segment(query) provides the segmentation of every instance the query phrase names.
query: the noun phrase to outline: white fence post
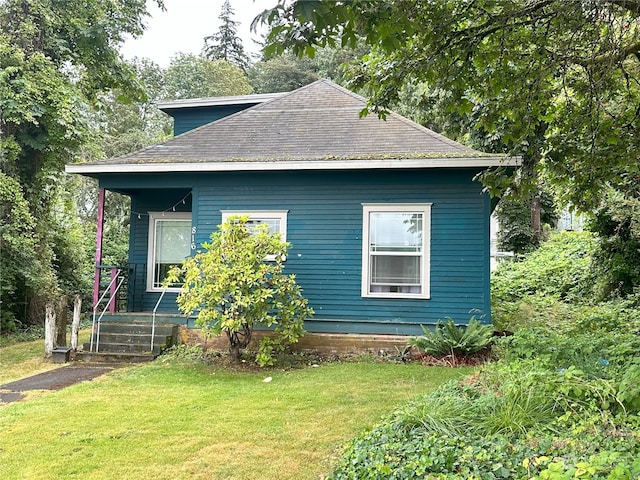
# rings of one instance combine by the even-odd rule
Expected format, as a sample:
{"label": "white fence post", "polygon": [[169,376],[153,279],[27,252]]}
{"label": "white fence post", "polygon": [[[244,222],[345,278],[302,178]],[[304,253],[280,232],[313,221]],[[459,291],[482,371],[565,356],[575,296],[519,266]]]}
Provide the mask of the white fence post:
{"label": "white fence post", "polygon": [[56,317],[54,304],[50,302],[46,303],[45,322],[45,358],[51,358],[55,340],[56,336]]}
{"label": "white fence post", "polygon": [[78,336],[80,321],[80,317],[82,302],[81,296],[78,294],[76,294],[74,300],[74,305],[72,325],[71,338],[71,348],[75,351],[77,350],[78,342]]}

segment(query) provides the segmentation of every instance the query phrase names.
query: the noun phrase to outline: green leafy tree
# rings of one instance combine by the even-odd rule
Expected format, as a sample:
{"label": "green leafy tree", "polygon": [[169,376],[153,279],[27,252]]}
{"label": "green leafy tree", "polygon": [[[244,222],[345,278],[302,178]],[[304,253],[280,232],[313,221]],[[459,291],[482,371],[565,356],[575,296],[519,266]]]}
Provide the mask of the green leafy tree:
{"label": "green leafy tree", "polygon": [[237,29],[239,22],[233,20],[234,11],[230,4],[229,0],[225,0],[222,6],[221,12],[218,18],[222,22],[217,32],[212,35],[204,38],[205,44],[203,51],[205,57],[212,60],[224,60],[239,67],[244,70],[249,66],[249,59],[244,50],[241,39],[237,36]]}
{"label": "green leafy tree", "polygon": [[253,87],[256,93],[265,93],[286,92],[291,91],[313,82],[319,79],[316,66],[312,60],[304,58],[302,59],[290,54],[285,54],[254,64],[248,71],[248,76]]}
{"label": "green leafy tree", "polygon": [[355,48],[348,47],[328,46],[318,49],[312,58],[298,56],[290,52],[286,52],[271,58],[264,58],[250,67],[247,72],[254,90],[258,93],[266,93],[291,91],[313,82],[320,78],[328,78],[341,85],[347,86],[347,79],[344,73],[360,58],[369,51],[369,47],[362,42],[358,42]]}
{"label": "green leafy tree", "polygon": [[595,210],[589,227],[599,238],[598,246],[593,255],[593,268],[597,281],[597,294],[604,299],[632,294],[640,283],[640,195],[625,195],[618,191],[610,190],[604,197],[599,207]]}
{"label": "green leafy tree", "polygon": [[[142,98],[144,94],[132,70],[121,58],[117,49],[127,35],[140,35],[143,30],[143,20],[147,14],[145,2],[117,0],[64,1],[42,0],[6,0],[0,3],[0,171],[17,182],[34,224],[29,229],[37,247],[33,252],[35,262],[39,265],[37,283],[22,276],[15,276],[13,291],[24,292],[26,306],[20,313],[20,321],[37,324],[43,320],[43,303],[61,293],[71,293],[83,283],[73,272],[83,272],[83,245],[69,245],[68,241],[78,240],[76,228],[67,218],[74,211],[69,207],[69,198],[62,172],[65,163],[74,161],[92,138],[91,110],[98,105],[101,95],[115,88],[132,98]],[[15,250],[7,249],[0,252],[2,265],[16,263]],[[63,251],[79,252],[63,259]]]}
{"label": "green leafy tree", "polygon": [[552,195],[544,191],[536,194],[540,208],[539,212],[535,211],[534,202],[531,194],[525,196],[521,195],[505,195],[500,201],[495,211],[500,227],[497,236],[498,245],[501,250],[522,254],[537,248],[544,239],[544,227],[548,229],[556,225],[558,217]]}
{"label": "green leafy tree", "polygon": [[212,234],[210,243],[202,244],[205,250],[186,260],[181,268],[172,269],[165,284],[178,283],[183,277],[184,287],[178,296],[178,307],[187,314],[198,312],[196,324],[216,334],[225,333],[229,340],[229,350],[232,358],[240,359],[241,350],[249,346],[255,326],[272,327],[275,335],[261,339],[257,361],[261,366],[274,363],[273,354],[296,342],[304,333],[303,322],[313,313],[295,280],[294,275],[284,275],[284,265],[288,244],[282,241],[279,234],[271,234],[265,225],[250,228],[247,224],[248,217],[233,217],[220,226],[220,230]]}
{"label": "green leafy tree", "polygon": [[29,206],[23,195],[19,183],[14,179],[0,172],[0,250],[1,260],[0,267],[2,271],[0,278],[0,299],[2,303],[0,311],[0,329],[2,333],[14,331],[18,322],[18,318],[23,316],[27,289],[37,289],[47,285],[54,280],[46,278],[51,273],[40,264],[37,252],[38,246],[34,234],[36,222],[29,210]]}
{"label": "green leafy tree", "polygon": [[128,62],[135,74],[141,87],[145,93],[145,98],[133,102],[119,89],[112,90],[100,98],[101,109],[94,115],[99,126],[97,144],[99,155],[108,158],[124,155],[167,139],[172,134],[170,118],[158,109],[157,102],[166,97],[165,71],[157,64],[146,58],[136,58]]}
{"label": "green leafy tree", "polygon": [[210,60],[206,58],[190,54],[178,53],[171,60],[170,65],[165,73],[166,99],[179,99],[221,96],[243,95],[252,93],[252,88],[243,70],[236,66],[224,60]]}

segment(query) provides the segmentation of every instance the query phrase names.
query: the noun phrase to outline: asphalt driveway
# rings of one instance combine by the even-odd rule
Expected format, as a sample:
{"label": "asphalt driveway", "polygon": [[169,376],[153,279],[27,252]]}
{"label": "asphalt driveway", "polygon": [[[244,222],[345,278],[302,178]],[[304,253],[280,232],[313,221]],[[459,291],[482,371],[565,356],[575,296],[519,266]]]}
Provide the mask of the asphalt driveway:
{"label": "asphalt driveway", "polygon": [[23,392],[34,390],[58,390],[77,383],[85,381],[89,381],[106,373],[120,367],[121,365],[73,365],[68,365],[12,382],[0,385],[0,403],[8,403],[20,400],[24,397]]}

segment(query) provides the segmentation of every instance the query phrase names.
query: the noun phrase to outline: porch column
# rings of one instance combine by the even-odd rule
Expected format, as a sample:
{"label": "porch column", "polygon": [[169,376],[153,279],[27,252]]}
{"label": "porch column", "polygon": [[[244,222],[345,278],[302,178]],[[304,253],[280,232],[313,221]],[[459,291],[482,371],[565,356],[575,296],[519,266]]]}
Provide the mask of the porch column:
{"label": "porch column", "polygon": [[99,188],[97,219],[96,244],[95,269],[93,296],[93,309],[97,305],[100,294],[100,279],[101,273],[100,266],[102,262],[102,246],[103,238],[104,216],[105,188]]}
{"label": "porch column", "polygon": [[110,297],[109,307],[108,309],[111,314],[116,312],[117,301],[116,294],[118,285],[116,280],[118,272],[118,268],[113,267],[115,268],[111,268],[110,277],[111,288],[109,293]]}

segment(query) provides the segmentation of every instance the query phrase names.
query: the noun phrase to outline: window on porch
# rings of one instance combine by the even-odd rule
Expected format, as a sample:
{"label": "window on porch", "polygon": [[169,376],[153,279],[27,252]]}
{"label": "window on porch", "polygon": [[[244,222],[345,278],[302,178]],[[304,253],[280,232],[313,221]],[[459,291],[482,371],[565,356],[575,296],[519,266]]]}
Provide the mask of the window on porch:
{"label": "window on porch", "polygon": [[[181,264],[183,260],[189,256],[191,251],[191,213],[179,212],[150,212],[149,217],[150,221],[149,228],[147,286],[147,291],[161,291],[163,282],[171,268]],[[168,291],[179,291],[182,286],[181,282],[169,286]]]}

